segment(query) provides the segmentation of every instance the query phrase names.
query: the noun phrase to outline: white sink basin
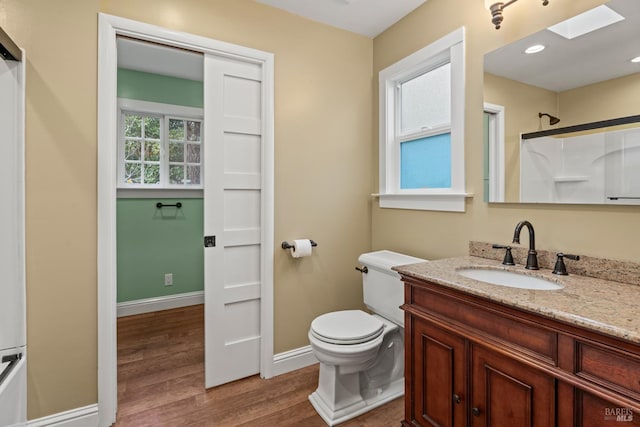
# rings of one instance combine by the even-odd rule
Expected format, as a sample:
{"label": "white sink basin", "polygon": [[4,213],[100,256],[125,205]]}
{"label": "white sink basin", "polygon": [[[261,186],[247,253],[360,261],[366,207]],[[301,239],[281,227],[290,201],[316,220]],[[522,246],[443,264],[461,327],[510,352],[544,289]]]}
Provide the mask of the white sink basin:
{"label": "white sink basin", "polygon": [[465,277],[492,284],[516,288],[538,290],[554,290],[563,289],[563,285],[538,277],[526,275],[511,271],[490,269],[470,268],[463,268],[456,271],[459,274]]}

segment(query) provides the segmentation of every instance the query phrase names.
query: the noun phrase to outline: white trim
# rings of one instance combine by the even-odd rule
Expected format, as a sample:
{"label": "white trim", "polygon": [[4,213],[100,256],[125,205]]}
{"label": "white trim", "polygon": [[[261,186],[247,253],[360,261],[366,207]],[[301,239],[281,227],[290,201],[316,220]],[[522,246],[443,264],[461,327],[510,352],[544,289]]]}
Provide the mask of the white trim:
{"label": "white trim", "polygon": [[461,212],[465,212],[465,199],[474,195],[470,193],[463,193],[459,194],[453,193],[448,193],[436,194],[434,193],[425,198],[425,194],[382,194],[378,195],[379,199],[379,207],[384,208],[411,209],[416,210],[429,210],[438,211]]}
{"label": "white trim", "polygon": [[505,107],[500,105],[493,104],[484,102],[484,112],[490,113],[489,130],[489,202],[504,202],[505,194],[505,159],[504,146],[505,124]]}
{"label": "white trim", "polygon": [[262,378],[269,378],[273,377],[274,363],[273,359],[274,351],[274,249],[275,202],[274,197],[275,146],[274,123],[275,102],[274,85],[274,57],[271,53],[262,65],[262,97],[263,103],[262,122],[262,148],[261,219],[261,246],[266,249],[261,252],[261,311],[260,374]]}
{"label": "white trim", "polygon": [[283,374],[318,363],[317,359],[313,353],[310,345],[302,347],[296,349],[274,355],[273,360],[273,375],[275,376]]}
{"label": "white trim", "polygon": [[139,188],[117,188],[117,199],[145,199],[168,198],[199,199],[203,198],[203,189],[183,188],[147,188],[143,189]]}
{"label": "white trim", "polygon": [[98,246],[97,250],[98,278],[98,384],[99,426],[104,427],[111,426],[116,421],[117,399],[117,380],[116,291],[117,276],[116,247],[116,184],[118,125],[117,102],[117,62],[116,29],[107,16],[99,14],[98,93],[98,198],[97,202],[98,228]]}
{"label": "white trim", "polygon": [[[379,72],[379,181],[380,207],[429,210],[442,210],[465,211],[464,197],[468,196],[465,190],[464,134],[465,128],[465,52],[464,48],[465,30],[463,26]],[[408,193],[399,188],[399,170],[400,164],[398,144],[393,144],[397,136],[396,127],[396,116],[397,84],[411,77],[442,64],[447,59],[451,64],[451,187],[447,189],[418,189]],[[443,197],[447,192],[451,197]]]}
{"label": "white trim", "polygon": [[186,293],[157,297],[143,299],[117,303],[117,317],[121,317],[158,311],[195,305],[204,304],[204,291],[197,291]]}
{"label": "white trim", "polygon": [[191,117],[201,119],[204,117],[204,112],[203,108],[190,107],[178,105],[153,102],[124,98],[118,98],[118,106],[120,110],[150,113],[153,114]]}
{"label": "white trim", "polygon": [[54,414],[26,422],[27,427],[94,427],[98,426],[99,414],[97,403],[87,406],[74,409]]}
{"label": "white trim", "polygon": [[263,137],[262,237],[261,352],[261,375],[266,378],[273,376],[273,288],[274,224],[274,126],[274,54],[181,32],[110,15],[99,13],[98,96],[98,327],[98,395],[100,426],[107,427],[115,422],[117,402],[116,307],[116,189],[117,151],[114,143],[117,139],[117,71],[116,34],[234,59],[259,64],[263,67]]}

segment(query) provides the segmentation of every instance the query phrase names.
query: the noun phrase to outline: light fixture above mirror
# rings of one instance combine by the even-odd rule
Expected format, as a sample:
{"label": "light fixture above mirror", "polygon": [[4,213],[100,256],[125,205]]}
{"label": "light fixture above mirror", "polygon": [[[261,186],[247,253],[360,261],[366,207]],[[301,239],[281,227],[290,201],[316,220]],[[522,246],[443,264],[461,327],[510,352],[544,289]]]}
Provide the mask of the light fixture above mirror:
{"label": "light fixture above mirror", "polygon": [[[485,7],[491,12],[492,16],[492,22],[495,26],[495,30],[500,29],[503,18],[503,10],[507,7],[519,0],[512,0],[505,2],[498,1],[492,0],[484,0]],[[549,0],[542,0],[542,5],[545,6],[549,4]]]}

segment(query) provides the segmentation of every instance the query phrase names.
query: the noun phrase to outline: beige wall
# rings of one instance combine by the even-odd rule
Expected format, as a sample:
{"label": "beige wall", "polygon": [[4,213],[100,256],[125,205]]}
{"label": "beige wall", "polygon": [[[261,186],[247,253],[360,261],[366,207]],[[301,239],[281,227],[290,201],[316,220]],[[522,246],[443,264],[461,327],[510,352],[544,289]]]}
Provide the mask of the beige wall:
{"label": "beige wall", "polygon": [[[0,0],[0,24],[27,53],[27,284],[29,369],[28,374],[28,417],[32,419],[97,402],[97,274],[96,269],[97,133],[97,12],[103,12],[275,53],[275,319],[275,353],[309,344],[306,335],[312,317],[331,310],[360,307],[362,302],[360,275],[354,271],[358,255],[370,249],[370,185],[372,178],[372,40],[316,23],[246,0],[103,0],[66,0],[62,1]],[[279,242],[302,237],[314,238],[319,245],[313,257],[293,261],[279,246]]]}
{"label": "beige wall", "polygon": [[559,93],[559,112],[563,127],[567,126],[640,114],[640,108],[638,108],[638,99],[640,99],[640,73],[602,82]]}
{"label": "beige wall", "polygon": [[29,419],[97,402],[96,287],[96,76],[97,2],[88,0],[68,0],[61,14],[60,2],[28,0],[0,0],[0,24],[26,52],[27,87],[26,100],[26,207],[28,408]]}
{"label": "beige wall", "polygon": [[[502,29],[496,32],[491,25],[489,16],[481,1],[455,0],[431,0],[374,40],[374,74],[398,60],[462,26],[466,26],[466,94],[465,145],[467,190],[475,195],[467,201],[466,213],[442,213],[405,210],[381,209],[374,204],[372,210],[372,249],[389,248],[432,259],[466,254],[469,240],[509,243],[516,223],[523,219],[529,219],[535,226],[537,244],[539,248],[636,261],[640,260],[640,229],[637,225],[640,207],[496,204],[484,204],[482,194],[482,149],[483,57],[485,53],[537,31],[555,22],[604,2],[597,0],[585,0],[578,2],[552,2],[544,8],[536,1],[515,3],[505,10],[505,19]],[[374,108],[374,146],[377,150],[377,114]],[[377,177],[371,183],[372,190],[377,188]],[[377,166],[377,152],[372,161]],[[374,87],[374,100],[378,98]]]}

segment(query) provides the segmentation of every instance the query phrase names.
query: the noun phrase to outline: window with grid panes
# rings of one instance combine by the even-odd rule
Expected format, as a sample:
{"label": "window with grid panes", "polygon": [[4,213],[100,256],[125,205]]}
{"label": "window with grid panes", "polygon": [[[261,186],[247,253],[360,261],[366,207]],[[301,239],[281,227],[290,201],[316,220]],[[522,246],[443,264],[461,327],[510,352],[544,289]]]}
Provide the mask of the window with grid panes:
{"label": "window with grid panes", "polygon": [[120,159],[118,185],[122,188],[201,188],[202,184],[202,119],[136,111],[121,110],[121,128]]}

